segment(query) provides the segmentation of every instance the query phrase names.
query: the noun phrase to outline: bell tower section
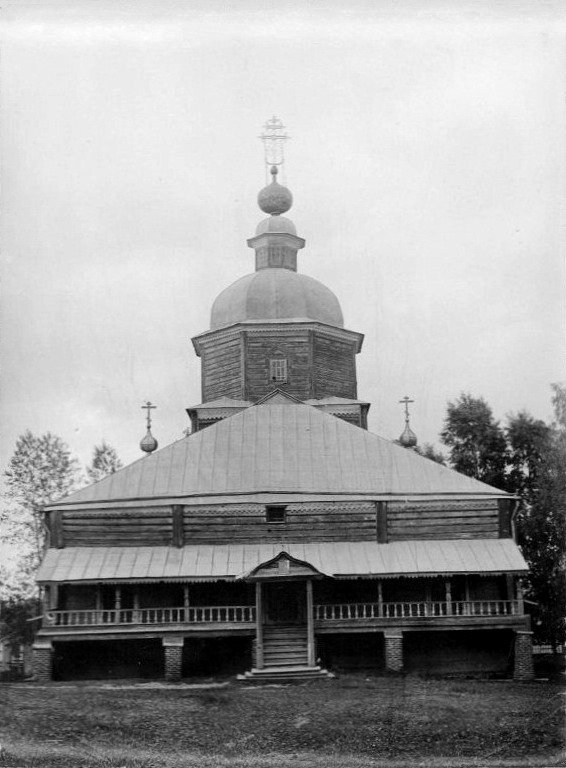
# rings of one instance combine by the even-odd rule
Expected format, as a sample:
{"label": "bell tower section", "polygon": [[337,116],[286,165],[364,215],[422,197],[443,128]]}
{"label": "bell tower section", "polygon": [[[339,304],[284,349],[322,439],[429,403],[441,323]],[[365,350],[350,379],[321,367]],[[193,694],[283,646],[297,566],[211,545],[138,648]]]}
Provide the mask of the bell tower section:
{"label": "bell tower section", "polygon": [[255,235],[246,242],[255,251],[255,271],[241,278],[220,293],[212,307],[210,329],[192,339],[196,354],[201,358],[202,410],[208,403],[210,408],[238,408],[254,404],[277,389],[299,400],[331,407],[339,400],[345,418],[350,407],[358,414],[346,419],[364,426],[360,411],[361,404],[357,400],[356,355],[361,349],[364,335],[345,329],[339,301],[331,290],[318,281],[297,271],[297,255],[306,243],[297,233],[293,222],[284,215],[292,207],[292,193],[278,182],[279,166],[273,163],[270,167],[271,181],[258,195],[258,205],[267,217],[259,223]]}

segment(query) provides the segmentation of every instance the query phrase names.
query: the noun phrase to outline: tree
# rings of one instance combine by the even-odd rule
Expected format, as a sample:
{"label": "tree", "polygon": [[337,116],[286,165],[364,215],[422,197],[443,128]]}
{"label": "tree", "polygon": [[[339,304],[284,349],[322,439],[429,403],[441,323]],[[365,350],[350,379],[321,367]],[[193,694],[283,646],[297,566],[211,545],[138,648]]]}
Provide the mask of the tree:
{"label": "tree", "polygon": [[415,448],[415,452],[422,456],[430,459],[440,464],[445,465],[446,463],[446,459],[444,455],[439,451],[437,451],[433,445],[429,443],[424,443],[422,447],[418,445]]}
{"label": "tree", "polygon": [[505,430],[508,446],[508,477],[507,486],[508,490],[518,495],[524,504],[531,504],[538,491],[540,476],[552,445],[552,428],[540,420],[535,419],[524,410],[515,415],[511,414],[507,417],[508,425]]}
{"label": "tree", "polygon": [[[529,462],[535,466],[534,474],[535,480],[527,492],[517,520],[520,543],[529,565],[527,596],[534,604],[533,616],[535,620],[534,628],[538,641],[551,643],[554,649],[566,636],[564,617],[566,602],[566,579],[564,570],[566,561],[566,387],[552,384],[554,394],[552,398],[555,414],[555,421],[552,428],[548,428],[548,443],[540,458]],[[534,433],[541,435],[539,427]]]}
{"label": "tree", "polygon": [[498,422],[494,420],[491,409],[483,398],[475,398],[469,394],[462,393],[457,401],[448,403],[445,424],[440,436],[443,443],[450,448],[450,462],[455,470],[499,488],[506,488],[506,472],[507,448],[504,434]]}
{"label": "tree", "polygon": [[79,479],[78,464],[61,438],[48,432],[40,437],[34,435],[28,430],[17,441],[15,451],[5,472],[5,478],[8,498],[12,500],[12,504],[0,512],[0,522],[5,530],[5,538],[7,542],[12,542],[21,548],[22,554],[20,566],[25,572],[33,573],[41,560],[45,544],[46,530],[43,508],[46,504],[70,493],[76,486]]}
{"label": "tree", "polygon": [[90,466],[86,468],[86,472],[89,479],[92,483],[97,482],[107,476],[114,473],[123,466],[114,448],[103,441],[100,446],[95,446],[93,450],[93,458]]}

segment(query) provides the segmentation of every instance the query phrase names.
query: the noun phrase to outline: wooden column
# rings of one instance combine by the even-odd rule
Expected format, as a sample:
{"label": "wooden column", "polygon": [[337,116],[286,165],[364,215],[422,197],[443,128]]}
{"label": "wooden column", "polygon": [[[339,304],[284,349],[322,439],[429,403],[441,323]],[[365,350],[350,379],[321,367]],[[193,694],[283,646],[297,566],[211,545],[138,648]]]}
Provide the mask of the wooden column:
{"label": "wooden column", "polygon": [[102,600],[101,585],[97,583],[95,590],[95,610],[99,612],[102,608]]}
{"label": "wooden column", "polygon": [[430,581],[431,580],[427,579],[425,585],[425,616],[431,615],[431,600],[432,602],[431,587]]}
{"label": "wooden column", "polygon": [[140,610],[139,588],[135,585],[133,595],[133,623],[139,623],[141,618]]}
{"label": "wooden column", "polygon": [[445,589],[446,611],[447,615],[452,615],[453,612],[452,607],[451,581],[451,579],[446,579],[445,584]]}
{"label": "wooden column", "polygon": [[312,580],[307,578],[306,583],[307,618],[307,662],[308,666],[315,666],[315,644],[314,623],[313,590]]}
{"label": "wooden column", "polygon": [[121,603],[121,587],[116,585],[115,590],[115,623],[119,623],[120,619]]}
{"label": "wooden column", "polygon": [[378,598],[378,613],[379,617],[383,617],[383,587],[382,580],[378,578],[377,582]]}
{"label": "wooden column", "polygon": [[184,616],[184,620],[186,623],[189,619],[190,598],[189,585],[184,583],[183,588],[183,596]]}
{"label": "wooden column", "polygon": [[469,580],[467,574],[464,578],[465,598],[466,603],[464,613],[466,615],[470,615],[470,608],[469,603],[470,599]]}
{"label": "wooden column", "polygon": [[523,616],[524,613],[524,604],[523,591],[521,582],[520,578],[517,578],[516,587],[516,598],[518,602],[518,613]]}
{"label": "wooden column", "polygon": [[263,669],[264,664],[263,659],[263,626],[262,603],[262,586],[260,581],[256,581],[256,669]]}
{"label": "wooden column", "polygon": [[42,610],[43,616],[49,612],[51,608],[51,596],[50,592],[51,590],[50,585],[45,585],[43,589],[42,602]]}

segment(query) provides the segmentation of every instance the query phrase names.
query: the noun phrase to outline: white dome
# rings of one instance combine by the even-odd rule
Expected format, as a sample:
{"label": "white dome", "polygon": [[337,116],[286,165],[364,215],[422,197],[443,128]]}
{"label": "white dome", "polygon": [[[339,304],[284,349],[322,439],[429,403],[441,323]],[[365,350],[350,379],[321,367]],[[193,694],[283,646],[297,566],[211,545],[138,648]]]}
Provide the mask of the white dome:
{"label": "white dome", "polygon": [[246,321],[277,320],[311,320],[343,328],[343,317],[338,299],[328,288],[315,279],[288,269],[276,268],[266,268],[242,277],[220,293],[213,305],[211,313],[211,330]]}

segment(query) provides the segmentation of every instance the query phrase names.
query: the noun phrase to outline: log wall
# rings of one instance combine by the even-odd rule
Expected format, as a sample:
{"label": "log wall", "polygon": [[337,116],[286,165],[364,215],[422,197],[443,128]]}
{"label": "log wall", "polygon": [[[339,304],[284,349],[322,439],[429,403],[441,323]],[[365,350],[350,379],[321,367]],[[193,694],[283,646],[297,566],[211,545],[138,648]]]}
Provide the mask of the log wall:
{"label": "log wall", "polygon": [[313,344],[313,375],[314,397],[332,396],[357,399],[357,392],[355,356],[356,352],[353,343],[326,337],[315,333]]}
{"label": "log wall", "polygon": [[376,507],[374,502],[322,503],[290,504],[286,506],[286,519],[284,523],[265,523],[265,505],[253,504],[186,507],[184,519],[184,540],[186,544],[223,543],[279,543],[283,537],[290,541],[374,541],[376,537]]}
{"label": "log wall", "polygon": [[69,547],[84,546],[109,546],[169,545],[172,541],[173,525],[173,514],[171,505],[146,509],[140,508],[130,508],[126,510],[98,510],[74,512],[64,511],[62,522],[64,545]]}
{"label": "log wall", "polygon": [[388,541],[394,541],[412,539],[455,539],[478,538],[498,538],[500,533],[499,511],[497,500],[459,501],[449,500],[411,503],[397,502],[388,502],[387,525]]}
{"label": "log wall", "polygon": [[224,396],[239,399],[243,398],[241,365],[242,355],[242,339],[239,335],[209,341],[203,348],[201,357],[202,395],[203,402],[211,401]]}

